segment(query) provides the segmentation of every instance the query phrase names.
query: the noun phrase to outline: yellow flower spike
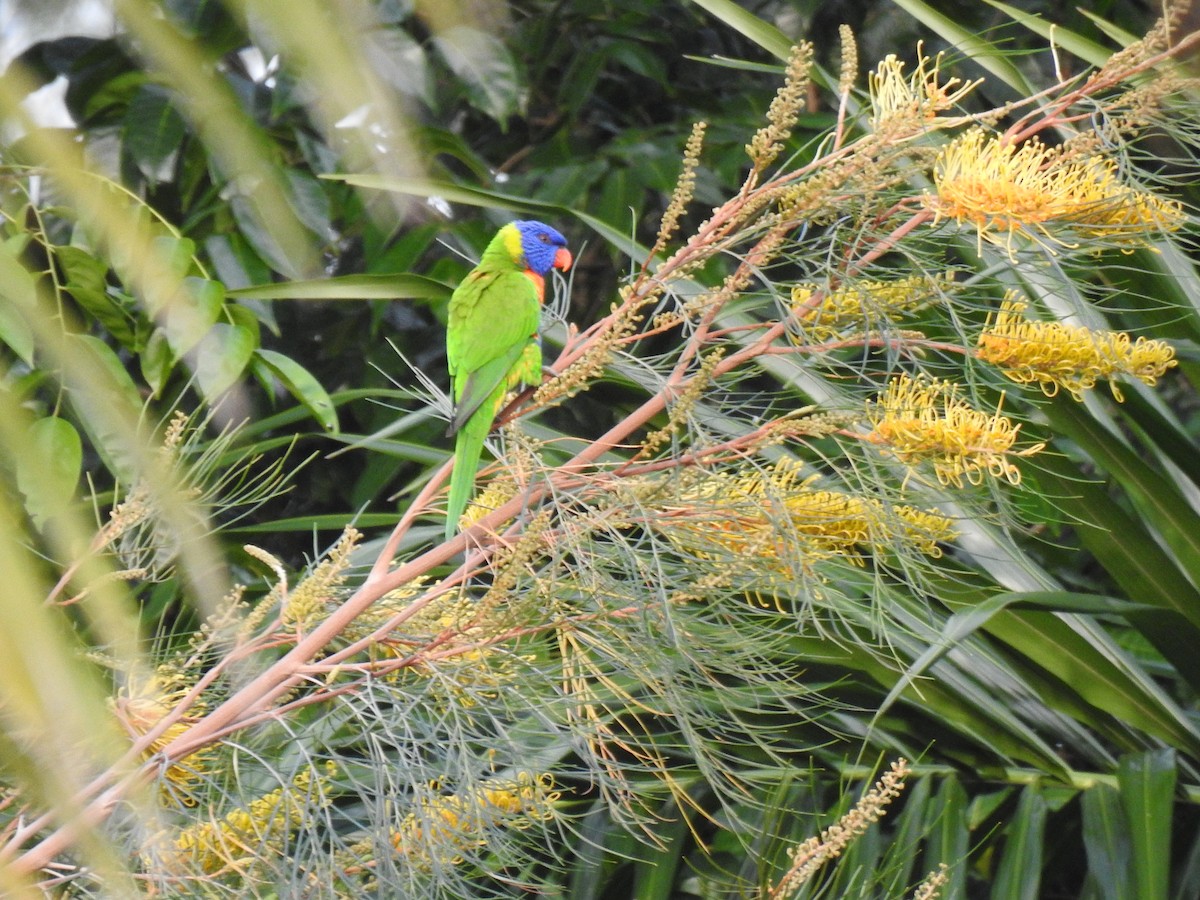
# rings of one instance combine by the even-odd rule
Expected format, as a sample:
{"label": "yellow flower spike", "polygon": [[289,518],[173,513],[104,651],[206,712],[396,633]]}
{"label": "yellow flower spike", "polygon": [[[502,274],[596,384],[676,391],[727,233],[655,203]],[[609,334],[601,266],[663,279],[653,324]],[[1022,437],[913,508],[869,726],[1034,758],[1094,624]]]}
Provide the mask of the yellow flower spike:
{"label": "yellow flower spike", "polygon": [[924,203],[938,218],[949,218],[975,226],[981,242],[1004,243],[1011,256],[1015,237],[1045,238],[1062,246],[1075,246],[1051,233],[1049,225],[1061,225],[1075,236],[1093,238],[1125,246],[1144,243],[1153,232],[1176,230],[1186,221],[1181,204],[1132,187],[1120,181],[1115,161],[1099,156],[1063,160],[1061,150],[1047,147],[1036,136],[1019,147],[974,128],[941,149],[934,165],[935,194],[925,194]]}
{"label": "yellow flower spike", "polygon": [[1082,392],[1094,387],[1098,380],[1108,379],[1114,396],[1119,402],[1123,398],[1113,378],[1122,374],[1132,376],[1151,386],[1170,368],[1177,365],[1174,349],[1164,341],[1139,337],[1135,342],[1127,333],[1098,331],[1062,323],[1031,320],[1023,316],[1027,306],[1010,293],[997,313],[991,315],[977,342],[976,355],[999,368],[1006,377],[1019,383],[1036,383],[1045,395],[1052,397],[1061,389],[1068,391],[1075,400],[1082,400]]}
{"label": "yellow flower spike", "polygon": [[1020,427],[1003,415],[999,406],[994,414],[979,412],[958,396],[958,387],[947,381],[903,375],[891,380],[883,396],[868,406],[867,416],[872,428],[866,439],[885,448],[904,464],[912,466],[927,461],[932,464],[939,483],[962,487],[965,481],[977,485],[987,476],[1005,479],[1014,484],[1020,483],[1020,473],[1009,457],[1033,455],[1045,447],[1042,443],[1020,450],[1014,450]]}
{"label": "yellow flower spike", "polygon": [[794,285],[791,290],[791,306],[800,335],[792,335],[793,342],[817,343],[832,340],[849,329],[860,331],[871,326],[871,319],[890,319],[913,311],[927,304],[952,284],[953,272],[935,277],[921,275],[889,280],[866,280],[845,284],[830,292],[817,304],[813,300],[819,285],[810,283]]}
{"label": "yellow flower spike", "polygon": [[764,470],[755,469],[732,476],[716,475],[684,491],[680,499],[683,507],[656,521],[656,526],[677,546],[700,557],[711,558],[726,554],[759,562],[769,589],[775,579],[790,580],[794,575],[792,563],[807,569],[815,562],[835,557],[856,565],[864,565],[866,553],[884,554],[904,543],[930,556],[941,555],[936,542],[950,540],[956,535],[950,519],[932,510],[917,510],[908,506],[893,507],[879,499],[815,487],[818,476],[800,479],[798,464],[785,459]]}

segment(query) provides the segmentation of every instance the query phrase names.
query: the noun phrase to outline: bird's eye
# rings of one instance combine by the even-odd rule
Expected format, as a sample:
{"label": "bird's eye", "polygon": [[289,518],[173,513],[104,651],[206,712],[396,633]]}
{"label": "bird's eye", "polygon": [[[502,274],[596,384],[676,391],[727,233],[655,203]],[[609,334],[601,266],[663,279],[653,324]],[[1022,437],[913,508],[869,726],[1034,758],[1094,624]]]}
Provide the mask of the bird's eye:
{"label": "bird's eye", "polygon": [[552,242],[549,235],[543,232],[538,234],[538,239],[542,242],[548,244]]}

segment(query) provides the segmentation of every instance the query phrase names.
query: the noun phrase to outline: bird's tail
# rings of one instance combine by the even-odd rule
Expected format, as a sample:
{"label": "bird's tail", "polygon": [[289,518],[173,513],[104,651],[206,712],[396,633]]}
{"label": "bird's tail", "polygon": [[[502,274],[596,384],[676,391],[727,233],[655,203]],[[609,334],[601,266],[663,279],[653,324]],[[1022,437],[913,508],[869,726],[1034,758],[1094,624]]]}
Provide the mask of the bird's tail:
{"label": "bird's tail", "polygon": [[445,540],[449,541],[458,530],[458,524],[473,492],[476,473],[489,423],[480,422],[472,418],[456,434],[454,461],[451,479],[445,527]]}

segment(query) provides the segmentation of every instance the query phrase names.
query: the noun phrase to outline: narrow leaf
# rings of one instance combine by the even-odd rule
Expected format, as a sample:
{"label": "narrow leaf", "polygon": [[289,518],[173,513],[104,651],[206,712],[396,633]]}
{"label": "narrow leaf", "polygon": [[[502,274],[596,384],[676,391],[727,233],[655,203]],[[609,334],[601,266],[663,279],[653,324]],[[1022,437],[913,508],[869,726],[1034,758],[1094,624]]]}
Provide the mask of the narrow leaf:
{"label": "narrow leaf", "polygon": [[229,291],[229,296],[238,299],[275,300],[367,300],[426,299],[441,300],[449,297],[452,288],[437,280],[417,275],[405,274],[371,275],[356,274],[306,281],[293,281],[259,285]]}
{"label": "narrow leaf", "polygon": [[691,0],[694,4],[705,10],[728,26],[737,31],[779,59],[786,60],[790,55],[792,43],[779,29],[730,0]]}
{"label": "narrow leaf", "polygon": [[1163,748],[1122,757],[1118,771],[1121,797],[1128,820],[1133,865],[1134,897],[1167,897],[1170,872],[1170,855],[1176,776],[1175,750]]}

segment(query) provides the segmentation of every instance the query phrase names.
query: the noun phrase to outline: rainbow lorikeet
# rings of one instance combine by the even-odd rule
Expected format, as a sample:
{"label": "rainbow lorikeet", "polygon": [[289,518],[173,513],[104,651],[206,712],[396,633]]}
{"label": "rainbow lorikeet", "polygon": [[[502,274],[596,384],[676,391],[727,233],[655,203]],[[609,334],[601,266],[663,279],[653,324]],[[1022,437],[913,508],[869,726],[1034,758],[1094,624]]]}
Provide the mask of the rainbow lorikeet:
{"label": "rainbow lorikeet", "polygon": [[566,271],[573,262],[564,237],[556,230],[538,221],[516,221],[502,227],[488,245],[478,263],[451,295],[447,336],[447,359],[456,411],[446,435],[457,435],[445,530],[446,540],[452,537],[471,494],[484,442],[507,393],[519,384],[541,383],[542,360],[539,327],[545,276],[553,267]]}

